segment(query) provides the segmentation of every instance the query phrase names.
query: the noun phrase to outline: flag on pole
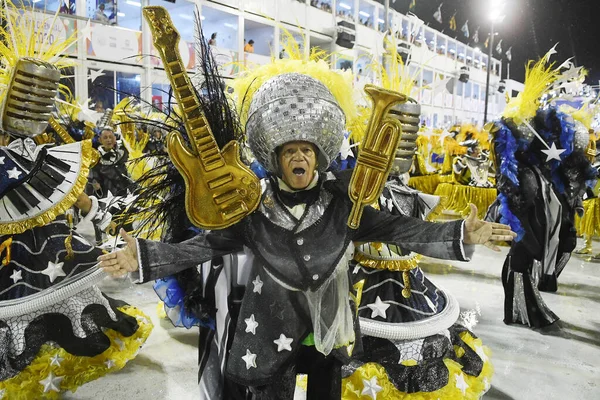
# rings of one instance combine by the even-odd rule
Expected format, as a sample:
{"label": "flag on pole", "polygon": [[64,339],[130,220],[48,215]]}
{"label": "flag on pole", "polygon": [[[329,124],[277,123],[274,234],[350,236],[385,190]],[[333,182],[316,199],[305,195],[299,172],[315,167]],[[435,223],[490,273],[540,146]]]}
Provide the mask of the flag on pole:
{"label": "flag on pole", "polygon": [[479,43],[479,27],[478,27],[475,32],[473,36],[473,39],[474,43]]}
{"label": "flag on pole", "polygon": [[414,10],[414,9],[416,6],[416,0],[412,0],[409,7],[409,10]]}
{"label": "flag on pole", "polygon": [[456,31],[457,27],[456,24],[456,20],[455,15],[456,17],[456,12],[451,18],[449,22],[449,27],[452,31]]}
{"label": "flag on pole", "polygon": [[502,38],[498,43],[496,47],[496,52],[499,52],[497,53],[502,54]]}
{"label": "flag on pole", "polygon": [[441,24],[443,20],[442,19],[442,15],[441,10],[443,3],[441,3],[438,8],[436,12],[434,13],[433,17],[437,22]]}
{"label": "flag on pole", "polygon": [[512,51],[512,45],[507,51],[505,54],[508,61],[511,62],[512,58],[512,54],[511,49]]}
{"label": "flag on pole", "polygon": [[462,27],[461,30],[465,37],[469,38],[470,36],[468,24],[468,20],[467,20]]}
{"label": "flag on pole", "polygon": [[490,35],[488,34],[487,38],[484,44],[485,48],[488,48],[489,45]]}

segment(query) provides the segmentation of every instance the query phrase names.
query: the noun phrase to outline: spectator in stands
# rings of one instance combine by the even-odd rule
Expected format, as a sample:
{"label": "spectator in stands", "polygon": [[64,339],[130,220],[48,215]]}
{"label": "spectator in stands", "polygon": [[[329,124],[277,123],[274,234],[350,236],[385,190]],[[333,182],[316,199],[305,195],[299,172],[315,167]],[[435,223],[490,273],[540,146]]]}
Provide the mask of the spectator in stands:
{"label": "spectator in stands", "polygon": [[254,53],[254,40],[250,39],[246,45],[244,47],[244,52],[249,53]]}
{"label": "spectator in stands", "polygon": [[211,37],[208,43],[211,46],[217,46],[217,32],[215,32],[211,34]]}
{"label": "spectator in stands", "polygon": [[105,8],[105,4],[104,3],[100,3],[100,4],[94,15],[94,20],[104,24],[109,24],[110,22],[109,18],[108,18],[104,12]]}

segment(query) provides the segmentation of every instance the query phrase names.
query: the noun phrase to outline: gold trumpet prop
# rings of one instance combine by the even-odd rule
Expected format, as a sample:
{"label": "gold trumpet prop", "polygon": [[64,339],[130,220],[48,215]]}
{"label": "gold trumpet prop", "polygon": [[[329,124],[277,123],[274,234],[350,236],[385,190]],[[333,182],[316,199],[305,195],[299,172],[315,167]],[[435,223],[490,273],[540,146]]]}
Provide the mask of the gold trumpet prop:
{"label": "gold trumpet prop", "polygon": [[348,191],[349,197],[354,204],[347,223],[350,228],[357,229],[365,206],[371,204],[379,198],[391,169],[402,131],[400,120],[388,116],[389,109],[399,103],[406,102],[407,98],[405,95],[368,84],[364,89],[373,102],[373,110],[368,125],[363,144],[358,157],[355,169],[352,175]]}

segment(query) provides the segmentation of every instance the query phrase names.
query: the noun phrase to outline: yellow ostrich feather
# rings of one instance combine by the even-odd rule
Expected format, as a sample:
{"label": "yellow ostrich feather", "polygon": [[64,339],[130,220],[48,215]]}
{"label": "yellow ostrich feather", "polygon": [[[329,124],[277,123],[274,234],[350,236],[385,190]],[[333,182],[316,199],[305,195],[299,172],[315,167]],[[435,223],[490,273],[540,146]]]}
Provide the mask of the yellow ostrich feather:
{"label": "yellow ostrich feather", "polygon": [[[19,58],[28,57],[35,58],[54,65],[60,70],[76,64],[65,56],[65,51],[77,42],[77,32],[74,33],[64,41],[56,41],[52,44],[48,43],[50,35],[45,35],[46,31],[44,27],[49,26],[48,31],[52,30],[58,19],[58,9],[54,17],[45,17],[44,14],[37,13],[31,8],[26,7],[23,3],[15,3],[4,0],[0,9],[0,17],[5,23],[0,28],[0,89],[7,87],[10,82],[12,72]],[[7,90],[0,90],[0,101],[3,101]],[[44,40],[37,41],[41,36]]]}
{"label": "yellow ostrich feather", "polygon": [[560,75],[560,71],[553,68],[554,63],[547,65],[550,52],[537,62],[529,61],[526,67],[526,72],[523,92],[519,93],[519,95],[511,99],[507,105],[503,114],[504,118],[512,118],[515,122],[518,125],[534,117],[540,104],[540,99],[543,94],[548,91],[552,83],[556,81]]}

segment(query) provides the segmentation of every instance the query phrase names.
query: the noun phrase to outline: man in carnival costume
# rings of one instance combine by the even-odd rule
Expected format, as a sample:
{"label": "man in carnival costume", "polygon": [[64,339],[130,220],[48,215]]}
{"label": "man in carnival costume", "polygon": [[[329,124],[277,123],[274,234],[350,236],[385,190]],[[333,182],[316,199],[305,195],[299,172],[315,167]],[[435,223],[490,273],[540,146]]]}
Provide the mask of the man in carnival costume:
{"label": "man in carnival costume", "polygon": [[74,391],[84,383],[120,369],[134,356],[151,331],[151,324],[142,313],[122,302],[108,298],[94,285],[105,277],[95,266],[97,257],[104,252],[73,231],[71,222],[64,215],[75,205],[81,209],[87,221],[99,216],[99,222],[105,229],[108,225],[107,215],[99,212],[96,201],[83,193],[92,159],[91,141],[82,141],[54,147],[36,144],[51,119],[60,78],[60,68],[68,65],[60,53],[78,38],[72,36],[64,44],[41,53],[34,52],[35,41],[29,39],[29,35],[37,35],[38,20],[29,12],[21,14],[10,6],[1,13],[7,27],[0,30],[1,42],[10,44],[3,49],[0,79],[2,86],[2,128],[16,139],[0,149],[0,398],[19,399],[58,398],[63,391]]}
{"label": "man in carnival costume", "polygon": [[[328,70],[324,63],[276,61],[249,73],[236,86],[249,146],[259,162],[269,171],[269,177],[260,182],[262,193],[255,212],[250,210],[236,223],[219,230],[202,233],[190,240],[177,244],[168,244],[133,238],[122,232],[128,246],[122,251],[100,257],[102,268],[117,277],[130,273],[141,283],[184,270],[218,257],[244,251],[248,270],[247,285],[225,363],[227,378],[249,389],[254,399],[292,399],[299,376],[308,376],[307,399],[341,399],[341,366],[348,361],[351,353],[361,348],[360,333],[353,313],[348,263],[351,259],[355,242],[401,243],[407,249],[434,257],[467,261],[472,248],[468,245],[479,243],[491,246],[491,240],[512,240],[513,234],[505,225],[486,223],[475,218],[443,224],[434,224],[401,215],[393,215],[366,208],[357,229],[350,229],[347,224],[352,205],[348,195],[348,179],[325,171],[341,147],[346,118],[342,104],[347,105],[348,113],[354,106],[352,100],[341,96],[340,86],[349,87],[344,78]],[[165,24],[164,10],[151,6],[144,11],[156,30]],[[245,193],[254,186],[248,178],[238,189]],[[187,190],[193,190],[188,176]],[[188,210],[189,219],[198,217]]]}
{"label": "man in carnival costume", "polygon": [[503,267],[502,278],[505,293],[504,322],[522,324],[535,328],[540,328],[553,323],[559,319],[545,304],[539,291],[556,291],[558,278],[576,245],[576,233],[574,227],[574,215],[588,184],[593,184],[596,174],[585,155],[589,140],[589,135],[586,129],[578,129],[572,118],[554,107],[539,109],[539,100],[543,93],[560,79],[560,71],[546,64],[549,54],[534,65],[530,64],[527,69],[524,91],[508,104],[502,119],[496,122],[492,131],[498,166],[499,213],[501,222],[508,224],[518,235],[512,245]]}

